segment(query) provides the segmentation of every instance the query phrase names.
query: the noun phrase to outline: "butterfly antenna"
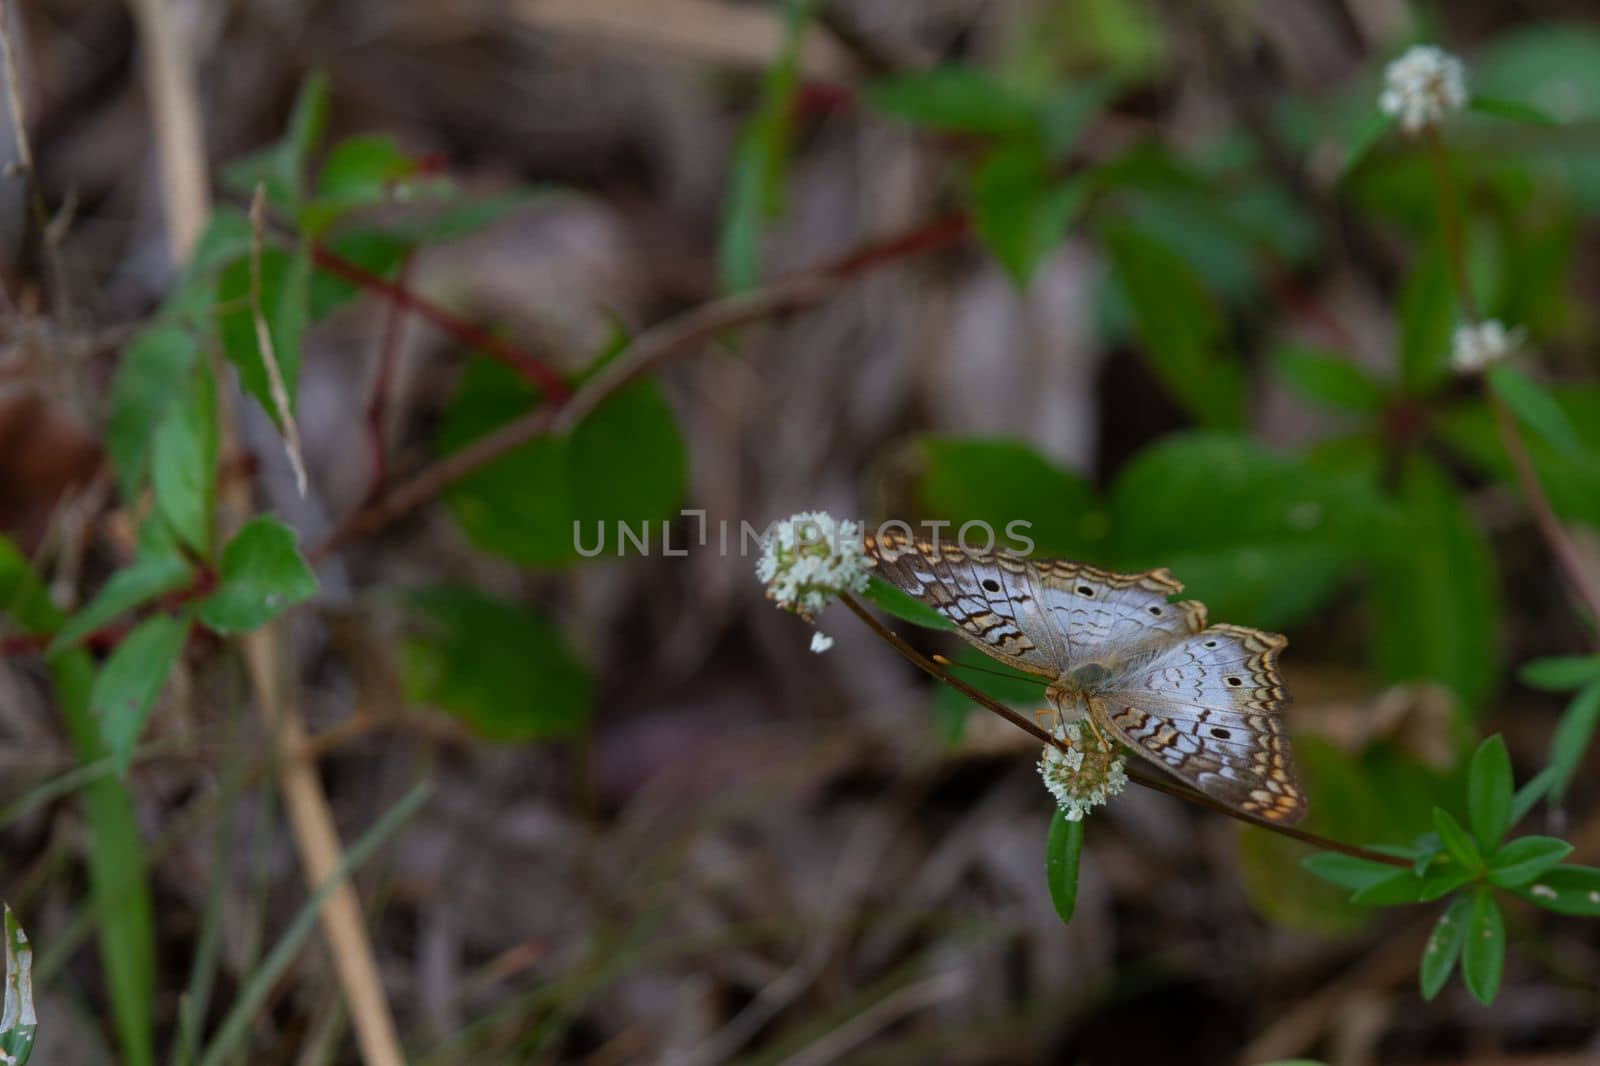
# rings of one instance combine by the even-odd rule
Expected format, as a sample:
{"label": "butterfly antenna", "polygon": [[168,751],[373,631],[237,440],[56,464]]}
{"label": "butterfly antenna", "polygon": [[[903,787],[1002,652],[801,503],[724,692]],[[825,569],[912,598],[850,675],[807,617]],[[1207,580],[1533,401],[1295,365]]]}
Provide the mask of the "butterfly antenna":
{"label": "butterfly antenna", "polygon": [[970,671],[1007,679],[1036,682],[1047,687],[1049,682],[1041,677],[1036,677],[1018,672],[1009,672],[966,663],[958,663],[941,654],[934,653],[931,657],[934,662],[949,669],[960,671]]}

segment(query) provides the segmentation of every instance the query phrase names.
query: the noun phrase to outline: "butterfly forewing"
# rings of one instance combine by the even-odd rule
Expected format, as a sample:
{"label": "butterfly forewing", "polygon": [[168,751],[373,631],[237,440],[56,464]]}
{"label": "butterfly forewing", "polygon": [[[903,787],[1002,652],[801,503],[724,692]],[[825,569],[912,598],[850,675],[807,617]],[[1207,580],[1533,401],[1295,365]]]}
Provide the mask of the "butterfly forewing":
{"label": "butterfly forewing", "polygon": [[1281,728],[1281,710],[1286,698],[1274,658],[1287,642],[1280,636],[1238,626],[1218,625],[1171,643],[1136,661],[1106,684],[1090,706],[1128,746],[1203,792],[1251,814],[1276,822],[1295,822],[1305,813],[1305,798],[1296,780],[1289,743]]}

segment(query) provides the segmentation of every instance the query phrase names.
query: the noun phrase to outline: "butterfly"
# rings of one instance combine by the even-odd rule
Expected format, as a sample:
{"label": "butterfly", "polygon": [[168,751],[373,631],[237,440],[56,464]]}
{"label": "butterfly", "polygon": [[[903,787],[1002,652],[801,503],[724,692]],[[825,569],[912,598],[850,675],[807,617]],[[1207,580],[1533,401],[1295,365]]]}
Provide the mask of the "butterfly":
{"label": "butterfly", "polygon": [[1281,713],[1287,697],[1274,659],[1288,643],[1282,636],[1240,626],[1208,623],[1203,603],[1168,599],[1184,587],[1164,569],[1132,574],[1115,573],[1078,563],[918,541],[891,531],[865,537],[865,548],[876,574],[948,619],[971,645],[1014,668],[1051,680],[1045,695],[1060,713],[1088,714],[1090,724],[1197,790],[1245,813],[1275,823],[1295,823],[1306,813],[1306,800],[1296,778]]}

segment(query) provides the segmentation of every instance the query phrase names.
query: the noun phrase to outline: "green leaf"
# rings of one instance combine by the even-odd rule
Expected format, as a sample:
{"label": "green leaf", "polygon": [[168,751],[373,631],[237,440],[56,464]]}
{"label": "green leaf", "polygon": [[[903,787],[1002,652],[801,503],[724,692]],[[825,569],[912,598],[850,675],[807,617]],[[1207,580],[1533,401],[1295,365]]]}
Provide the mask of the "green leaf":
{"label": "green leaf", "polygon": [[1464,895],[1455,898],[1439,917],[1430,936],[1422,956],[1419,973],[1421,993],[1425,1000],[1432,1001],[1446,982],[1458,959],[1471,921],[1472,898]]}
{"label": "green leaf", "polygon": [[314,198],[299,210],[299,220],[302,227],[313,235],[319,235],[343,215],[354,209],[384,202],[390,198],[395,184],[416,171],[416,161],[401,149],[392,137],[385,135],[367,135],[348,138],[334,147],[324,165]]}
{"label": "green leaf", "polygon": [[870,108],[917,126],[943,131],[990,135],[1007,138],[1038,135],[1040,127],[1039,111],[1032,100],[982,71],[968,67],[950,65],[899,75],[867,85],[863,95]]}
{"label": "green leaf", "polygon": [[5,964],[3,1008],[0,1012],[0,1061],[10,1066],[24,1066],[30,1057],[37,1023],[34,1002],[32,971],[33,950],[26,935],[9,905],[4,905]]}
{"label": "green leaf", "polygon": [[1536,803],[1546,795],[1557,780],[1557,773],[1552,767],[1546,767],[1518,789],[1513,798],[1511,824],[1516,825],[1526,817]]}
{"label": "green leaf", "polygon": [[1436,806],[1433,812],[1436,829],[1445,850],[1451,858],[1463,868],[1474,872],[1481,871],[1484,866],[1482,854],[1477,843],[1451,814],[1442,808]]}
{"label": "green leaf", "polygon": [[[154,1061],[153,1036],[155,973],[154,925],[148,879],[148,865],[131,797],[120,779],[102,775],[85,785],[82,795],[90,833],[87,863],[102,964],[123,1061],[131,1066],[149,1066]],[[57,702],[79,763],[87,768],[103,761],[107,754],[90,704],[95,668],[86,652],[70,649],[49,661]],[[45,636],[57,630],[64,620],[26,560],[9,541],[0,536],[0,610],[26,633]]]}
{"label": "green leaf", "polygon": [[220,565],[220,582],[217,588],[199,604],[199,621],[223,635],[247,632],[260,627],[294,604],[316,595],[318,581],[298,549],[295,532],[272,516],[258,516],[240,529],[224,550]]}
{"label": "green leaf", "polygon": [[1352,896],[1352,902],[1369,905],[1397,905],[1422,901],[1426,883],[1409,869],[1401,869],[1392,873],[1390,877],[1359,890]]}
{"label": "green leaf", "polygon": [[[563,566],[589,556],[616,556],[634,550],[687,551],[687,533],[669,544],[664,540],[663,524],[681,503],[687,484],[687,451],[670,408],[654,380],[642,379],[618,391],[591,413],[565,438],[539,437],[453,484],[444,497],[456,519],[477,547],[528,566]],[[483,358],[470,362],[440,426],[441,450],[451,453],[528,411],[536,394],[514,371]]]}
{"label": "green leaf", "polygon": [[1482,530],[1469,513],[1450,478],[1432,462],[1415,456],[1407,465],[1397,488],[1395,525],[1373,541],[1375,555],[1370,593],[1375,615],[1371,644],[1373,658],[1383,678],[1392,682],[1424,680],[1441,682],[1453,690],[1465,711],[1474,714],[1493,687],[1498,669],[1497,624],[1500,608],[1492,551]]}
{"label": "green leaf", "polygon": [[1544,388],[1514,367],[1502,364],[1491,367],[1487,373],[1488,382],[1495,393],[1524,425],[1542,437],[1559,451],[1576,455],[1583,454],[1584,446],[1562,408]]}
{"label": "green leaf", "polygon": [[160,613],[142,622],[125,637],[106,661],[95,680],[91,696],[91,708],[99,720],[102,735],[120,773],[126,773],[133,750],[172,668],[184,647],[190,624],[187,619]]}
{"label": "green leaf", "polygon": [[1358,893],[1375,885],[1393,879],[1400,868],[1337,852],[1321,852],[1304,858],[1301,864],[1304,869],[1323,879]]}
{"label": "green leaf", "polygon": [[1058,181],[1040,146],[1030,143],[1000,145],[978,164],[972,180],[976,230],[1020,287],[1026,287],[1040,261],[1060,242],[1088,199],[1089,184],[1082,176]]}
{"label": "green leaf", "polygon": [[1501,981],[1505,944],[1505,934],[1502,914],[1490,888],[1481,885],[1474,894],[1462,954],[1462,971],[1468,989],[1479,1002],[1488,1005],[1495,999]]}
{"label": "green leaf", "polygon": [[1385,407],[1387,400],[1385,387],[1346,356],[1299,346],[1290,346],[1278,351],[1276,362],[1279,373],[1304,396],[1332,409],[1371,414],[1377,413]]}
{"label": "green leaf", "polygon": [[1488,865],[1488,879],[1491,883],[1508,889],[1521,887],[1540,877],[1563,861],[1574,850],[1572,845],[1557,838],[1542,836],[1526,836],[1510,841],[1490,858]]}
{"label": "green leaf", "polygon": [[[950,656],[956,668],[950,671],[972,687],[1003,704],[1025,708],[1042,706],[1046,681],[1038,677],[1017,672],[974,648],[964,645]],[[964,694],[950,685],[939,684],[934,690],[933,707],[936,722],[942,739],[952,746],[960,742],[968,715],[976,705]]]}
{"label": "green leaf", "polygon": [[152,448],[152,479],[156,508],[170,529],[201,558],[210,557],[219,446],[215,383],[208,363],[199,360],[187,383],[187,397],[183,389],[177,390],[176,402],[169,402],[167,412],[155,430]]}
{"label": "green leaf", "polygon": [[1560,805],[1575,776],[1600,724],[1600,682],[1595,682],[1580,691],[1564,711],[1551,739],[1548,768],[1552,774],[1549,792],[1550,803]]}
{"label": "green leaf", "polygon": [[[947,520],[949,525],[939,530],[941,540],[987,550],[991,547],[1072,558],[1096,554],[1107,532],[1107,517],[1091,485],[1082,477],[1055,464],[1028,444],[1004,439],[924,435],[911,441],[907,465],[914,468],[915,500],[926,520]],[[965,529],[966,523],[983,523]]]}
{"label": "green leaf", "polygon": [[1469,101],[1468,108],[1473,112],[1513,121],[1549,126],[1562,125],[1559,121],[1534,105],[1518,101],[1474,94]]}
{"label": "green leaf", "polygon": [[1527,901],[1553,912],[1580,917],[1600,917],[1600,868],[1581,866],[1559,866],[1547,872],[1530,885],[1512,890],[1515,894]]}
{"label": "green leaf", "polygon": [[258,183],[264,185],[269,203],[286,214],[294,215],[302,205],[310,158],[320,145],[327,121],[329,106],[328,77],[320,71],[311,73],[302,84],[284,138],[277,143],[224,168],[222,178],[224,186],[248,196]]}
{"label": "green leaf", "polygon": [[193,572],[189,563],[180,556],[164,554],[138,558],[133,563],[112,575],[96,596],[61,628],[47,650],[47,656],[53,656],[70,647],[119,616],[155,598],[183,587],[192,579]]}
{"label": "green leaf", "polygon": [[766,70],[756,111],[741,132],[732,163],[720,235],[718,261],[722,284],[727,291],[746,291],[759,284],[762,235],[765,221],[781,210],[783,186],[789,162],[795,112],[794,103],[799,84],[799,51],[810,23],[812,4],[803,0],[786,0],[783,41],[776,60]]}
{"label": "green leaf", "polygon": [[1224,320],[1215,300],[1186,262],[1158,240],[1129,225],[1108,226],[1103,238],[1115,276],[1129,300],[1144,354],[1167,391],[1202,424],[1218,428],[1237,428],[1244,423],[1245,379],[1241,365],[1224,348]]}
{"label": "green leaf", "polygon": [[1378,109],[1368,108],[1363,115],[1362,122],[1351,131],[1346,140],[1343,162],[1340,169],[1341,177],[1357,168],[1393,125],[1393,119]]}
{"label": "green leaf", "polygon": [[1342,578],[1371,552],[1382,505],[1362,479],[1327,473],[1306,463],[1271,452],[1249,436],[1216,433],[1171,434],[1138,454],[1118,475],[1110,491],[1112,565],[1123,570],[1167,566],[1186,587],[1186,594],[1207,604],[1214,618],[1270,629],[1289,625],[1320,608],[1336,591]]}
{"label": "green leaf", "polygon": [[[259,312],[267,327],[272,355],[279,370],[290,412],[296,407],[304,334],[308,323],[311,264],[309,243],[301,240],[290,253],[273,247],[260,250]],[[226,355],[238,368],[243,386],[282,429],[282,422],[273,393],[271,376],[260,344],[252,293],[252,265],[249,255],[234,262],[223,271],[218,285],[219,327]]]}
{"label": "green leaf", "polygon": [[898,618],[926,628],[948,630],[954,628],[953,623],[919,600],[880,578],[873,575],[864,594],[870,600],[886,612]]}
{"label": "green leaf", "polygon": [[136,334],[123,351],[110,390],[110,409],[106,432],[106,446],[116,472],[119,491],[124,501],[134,501],[143,485],[156,428],[172,407],[172,398],[182,390],[200,351],[196,337],[183,326],[159,321]]}
{"label": "green leaf", "polygon": [[1401,293],[1401,377],[1408,391],[1415,395],[1427,394],[1445,375],[1452,337],[1457,319],[1456,298],[1448,263],[1442,251],[1435,247],[1425,254],[1417,265]]}
{"label": "green leaf", "polygon": [[1452,862],[1446,862],[1423,876],[1418,895],[1418,902],[1431,902],[1441,898],[1478,879],[1478,872],[1465,869]]}
{"label": "green leaf", "polygon": [[1471,760],[1468,778],[1468,813],[1472,830],[1484,852],[1492,852],[1509,828],[1512,804],[1513,780],[1510,758],[1503,739],[1498,733],[1487,738],[1478,746]]}
{"label": "green leaf", "polygon": [[1579,689],[1600,681],[1600,655],[1591,654],[1580,656],[1551,657],[1525,663],[1519,672],[1519,679],[1528,686],[1547,691],[1566,691]]}
{"label": "green leaf", "polygon": [[1084,820],[1068,820],[1058,806],[1053,813],[1047,842],[1046,863],[1046,876],[1052,902],[1062,923],[1071,923],[1076,904],[1081,856],[1084,838]]}
{"label": "green leaf", "polygon": [[405,599],[412,609],[413,625],[402,645],[405,688],[410,699],[437,707],[463,720],[475,733],[491,741],[511,743],[574,735],[585,728],[592,710],[593,682],[586,667],[569,648],[560,631],[541,614],[461,587],[442,586],[409,592]]}

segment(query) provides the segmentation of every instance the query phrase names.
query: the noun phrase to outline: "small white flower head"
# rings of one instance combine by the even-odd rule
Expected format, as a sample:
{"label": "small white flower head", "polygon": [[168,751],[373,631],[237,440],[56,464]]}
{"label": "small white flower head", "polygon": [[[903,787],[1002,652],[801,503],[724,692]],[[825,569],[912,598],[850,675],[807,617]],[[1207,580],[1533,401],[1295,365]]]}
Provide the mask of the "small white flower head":
{"label": "small white flower head", "polygon": [[829,650],[834,645],[834,639],[819,631],[813,632],[810,649],[813,653],[820,654]]}
{"label": "small white flower head", "polygon": [[1388,65],[1385,76],[1385,88],[1379,98],[1379,106],[1384,113],[1396,117],[1407,134],[1414,135],[1439,124],[1448,113],[1461,110],[1467,102],[1464,66],[1458,58],[1435,46],[1420,45],[1412,47]]}
{"label": "small white flower head", "polygon": [[777,525],[763,542],[763,553],[757,565],[757,576],[767,587],[767,596],[780,607],[809,619],[840,594],[862,592],[868,584],[871,563],[864,553],[862,528],[857,522],[836,520],[824,511],[797,514]]}
{"label": "small white flower head", "polygon": [[1080,821],[1089,811],[1124,791],[1128,781],[1124,761],[1114,745],[1097,737],[1093,731],[1075,722],[1056,726],[1053,736],[1067,742],[1068,751],[1047,744],[1038,766],[1041,777],[1069,821]]}
{"label": "small white flower head", "polygon": [[1477,373],[1515,354],[1523,344],[1524,332],[1520,327],[1508,330],[1501,321],[1492,319],[1475,324],[1463,324],[1455,330],[1450,360],[1452,368],[1463,374]]}

